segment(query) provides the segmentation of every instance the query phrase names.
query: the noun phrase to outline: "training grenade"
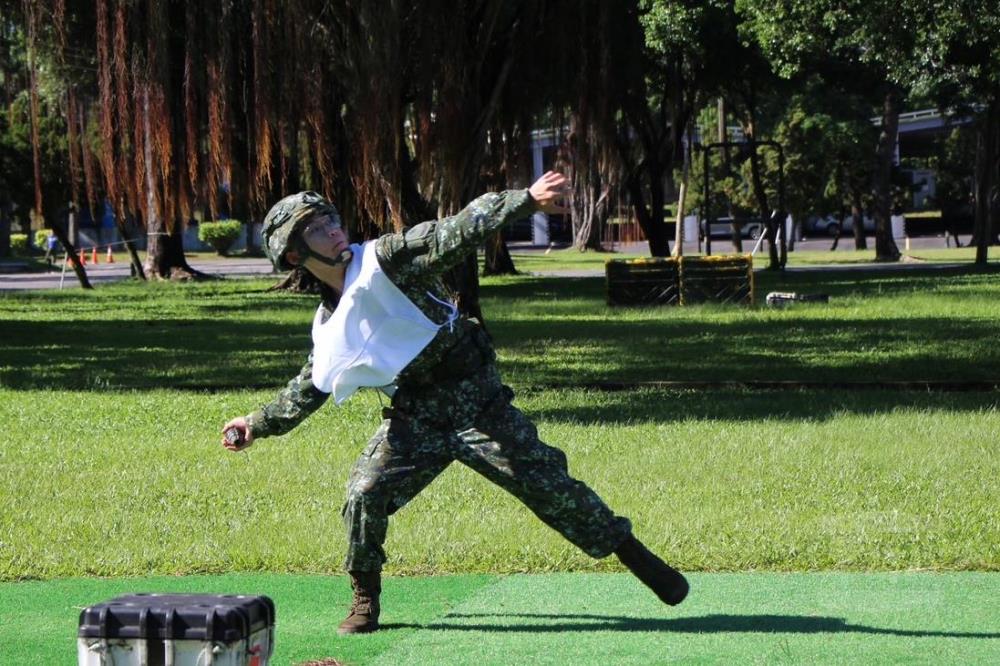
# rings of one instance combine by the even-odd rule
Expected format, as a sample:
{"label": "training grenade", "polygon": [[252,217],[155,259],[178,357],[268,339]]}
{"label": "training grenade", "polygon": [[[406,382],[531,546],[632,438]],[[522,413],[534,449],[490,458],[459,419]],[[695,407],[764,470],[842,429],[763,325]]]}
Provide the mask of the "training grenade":
{"label": "training grenade", "polygon": [[829,303],[829,294],[802,294],[794,292],[769,292],[766,297],[766,306],[774,308],[782,308],[794,302],[798,302]]}

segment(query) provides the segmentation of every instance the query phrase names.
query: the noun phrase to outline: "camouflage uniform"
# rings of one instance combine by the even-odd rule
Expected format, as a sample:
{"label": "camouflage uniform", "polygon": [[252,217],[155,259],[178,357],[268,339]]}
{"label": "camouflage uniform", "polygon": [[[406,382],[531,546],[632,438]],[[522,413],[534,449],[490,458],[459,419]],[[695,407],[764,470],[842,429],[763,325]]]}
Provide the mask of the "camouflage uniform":
{"label": "camouflage uniform", "polygon": [[[443,326],[432,341],[398,376],[390,407],[383,411],[383,421],[352,469],[342,514],[349,538],[346,566],[347,571],[379,571],[386,558],[383,549],[389,515],[403,507],[454,460],[459,460],[516,496],[547,524],[594,558],[605,557],[614,551],[632,531],[628,520],[614,515],[592,489],[568,475],[565,453],[539,441],[536,428],[511,402],[514,393],[501,382],[492,345],[484,329],[473,319],[462,317],[451,327]],[[376,255],[384,272],[430,319],[445,322],[449,309],[427,294],[446,294],[440,276],[505,223],[532,214],[535,204],[526,190],[485,194],[454,217],[423,223],[377,239]],[[287,432],[323,404],[328,395],[312,385],[312,355],[304,367],[275,400],[247,418],[255,438]]]}

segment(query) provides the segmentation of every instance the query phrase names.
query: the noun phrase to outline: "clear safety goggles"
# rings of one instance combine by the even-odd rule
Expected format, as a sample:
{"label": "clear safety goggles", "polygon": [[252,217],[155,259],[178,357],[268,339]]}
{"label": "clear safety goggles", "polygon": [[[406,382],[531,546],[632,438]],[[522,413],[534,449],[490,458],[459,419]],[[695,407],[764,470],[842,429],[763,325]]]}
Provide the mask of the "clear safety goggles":
{"label": "clear safety goggles", "polygon": [[337,229],[341,229],[342,225],[338,217],[327,215],[323,215],[312,220],[305,225],[299,233],[301,241],[308,244],[310,240],[318,241],[326,238]]}
{"label": "clear safety goggles", "polygon": [[295,244],[304,261],[305,257],[312,257],[323,263],[333,266],[349,260],[351,256],[350,250],[345,250],[340,256],[332,259],[314,251],[311,246],[320,246],[335,231],[343,228],[339,216],[327,214],[311,220],[298,232]]}

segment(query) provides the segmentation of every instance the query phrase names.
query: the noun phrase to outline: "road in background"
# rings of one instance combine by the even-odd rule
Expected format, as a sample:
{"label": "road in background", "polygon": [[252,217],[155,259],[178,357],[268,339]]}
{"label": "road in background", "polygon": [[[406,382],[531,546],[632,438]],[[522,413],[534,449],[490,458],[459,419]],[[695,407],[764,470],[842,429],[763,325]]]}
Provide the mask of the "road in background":
{"label": "road in background", "polygon": [[[955,247],[953,240],[940,236],[910,237],[910,250]],[[826,237],[800,239],[795,244],[795,249],[805,251],[830,251],[834,239]],[[617,243],[609,249],[625,254],[647,255],[650,249],[647,242],[635,242],[633,243]],[[732,241],[726,237],[712,237],[712,254],[729,254],[733,252]],[[836,252],[855,252],[853,236],[844,235],[840,240]],[[547,249],[520,242],[509,242],[508,247],[512,250],[522,251],[541,250]],[[700,253],[698,242],[685,241],[684,246],[685,254]],[[744,252],[750,252],[756,243],[754,239],[743,239]],[[967,247],[971,239],[970,235],[958,235],[963,247]],[[897,238],[897,244],[901,252],[907,253],[905,239]],[[869,252],[874,252],[875,240],[872,235],[867,238]],[[766,241],[757,254],[766,254]],[[554,249],[567,248],[568,244],[554,245]]]}
{"label": "road in background", "polygon": [[[191,267],[206,274],[222,277],[256,277],[274,275],[272,265],[266,258],[216,258],[200,259],[194,258],[188,260]],[[59,269],[48,273],[24,273],[0,274],[0,290],[58,289],[62,280],[64,288],[79,288],[79,282],[71,267],[66,267],[64,277]],[[87,275],[91,283],[95,285],[117,281],[130,277],[130,264],[120,260],[113,264],[102,263],[86,266]]]}
{"label": "road in background", "polygon": [[[222,277],[263,277],[271,275],[278,279],[267,258],[209,258],[189,258],[191,267],[206,274]],[[59,289],[61,281],[64,288],[79,288],[79,283],[71,268],[67,266],[64,277],[60,269],[47,273],[0,273],[0,291],[43,289]],[[130,276],[129,263],[120,260],[113,264],[102,263],[87,266],[87,274],[92,284],[97,285],[124,279]],[[920,237],[910,239],[910,251],[906,250],[903,240],[897,239],[901,251],[905,253],[924,249],[949,247],[944,237]],[[796,249],[804,251],[829,251],[833,239],[820,238],[803,240],[796,243]],[[623,255],[644,256],[648,254],[648,244],[644,242],[616,244],[612,250]],[[549,249],[522,242],[511,242],[507,244],[511,251],[522,253],[529,252],[542,252]],[[566,271],[542,271],[535,274],[575,276],[603,274],[598,270],[570,270]],[[731,240],[720,238],[712,241],[713,254],[727,254],[733,252]],[[837,252],[854,251],[853,237],[847,236],[841,238]],[[685,254],[699,253],[698,243],[684,243]],[[753,249],[755,241],[745,239],[743,245],[745,253]],[[762,246],[757,255],[760,261],[766,261],[766,248]],[[850,267],[856,269],[870,268],[870,264],[857,264]],[[961,236],[963,247],[969,242],[969,236]],[[873,252],[875,238],[869,238],[869,247]],[[562,249],[567,245],[554,245],[552,249]],[[880,269],[893,264],[879,264]],[[787,270],[805,270],[805,268],[790,268]],[[809,270],[824,269],[820,265]]]}

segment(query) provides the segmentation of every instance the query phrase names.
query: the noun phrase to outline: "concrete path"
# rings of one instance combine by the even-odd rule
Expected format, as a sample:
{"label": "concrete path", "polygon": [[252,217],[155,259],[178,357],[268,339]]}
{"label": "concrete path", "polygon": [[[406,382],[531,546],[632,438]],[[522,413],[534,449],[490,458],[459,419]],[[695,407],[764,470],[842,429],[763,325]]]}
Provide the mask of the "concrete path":
{"label": "concrete path", "polygon": [[[211,275],[227,277],[253,277],[272,275],[273,271],[269,260],[262,258],[244,258],[189,259],[192,268]],[[36,289],[59,289],[61,281],[63,288],[79,288],[79,283],[71,267],[67,267],[63,277],[61,270],[48,273],[20,273],[0,274],[0,291]],[[102,284],[128,278],[130,274],[130,268],[127,262],[120,260],[113,264],[104,263],[86,266],[89,280],[94,285]]]}
{"label": "concrete path", "polygon": [[[209,258],[190,258],[191,267],[208,274],[227,277],[255,277],[275,275],[268,260],[264,258]],[[71,268],[67,267],[64,277],[59,270],[48,273],[0,272],[0,291],[44,289],[79,288],[79,284]],[[905,261],[897,264],[837,264],[788,267],[785,272],[863,271],[902,271],[920,269],[946,270],[969,266],[963,263],[913,262]],[[129,277],[129,264],[120,260],[113,264],[87,265],[87,273],[91,283],[97,285],[123,279]],[[530,272],[533,276],[577,278],[604,276],[603,268],[588,269],[566,269]],[[643,242],[617,245],[614,249],[621,258],[647,255],[649,246]],[[920,249],[945,247],[945,239],[941,237],[911,238],[911,253]],[[796,247],[802,250],[829,250],[831,239],[801,240]],[[514,253],[539,253],[549,249],[522,242],[510,242],[507,247]],[[731,243],[723,238],[713,241],[713,249],[720,254],[731,251]],[[842,239],[838,252],[853,250],[852,239]],[[695,254],[699,249],[696,243],[685,243],[685,252]],[[766,264],[766,255],[758,254],[758,270]],[[5,266],[17,269],[13,262],[6,262]],[[753,247],[748,241],[745,246],[748,251]]]}

